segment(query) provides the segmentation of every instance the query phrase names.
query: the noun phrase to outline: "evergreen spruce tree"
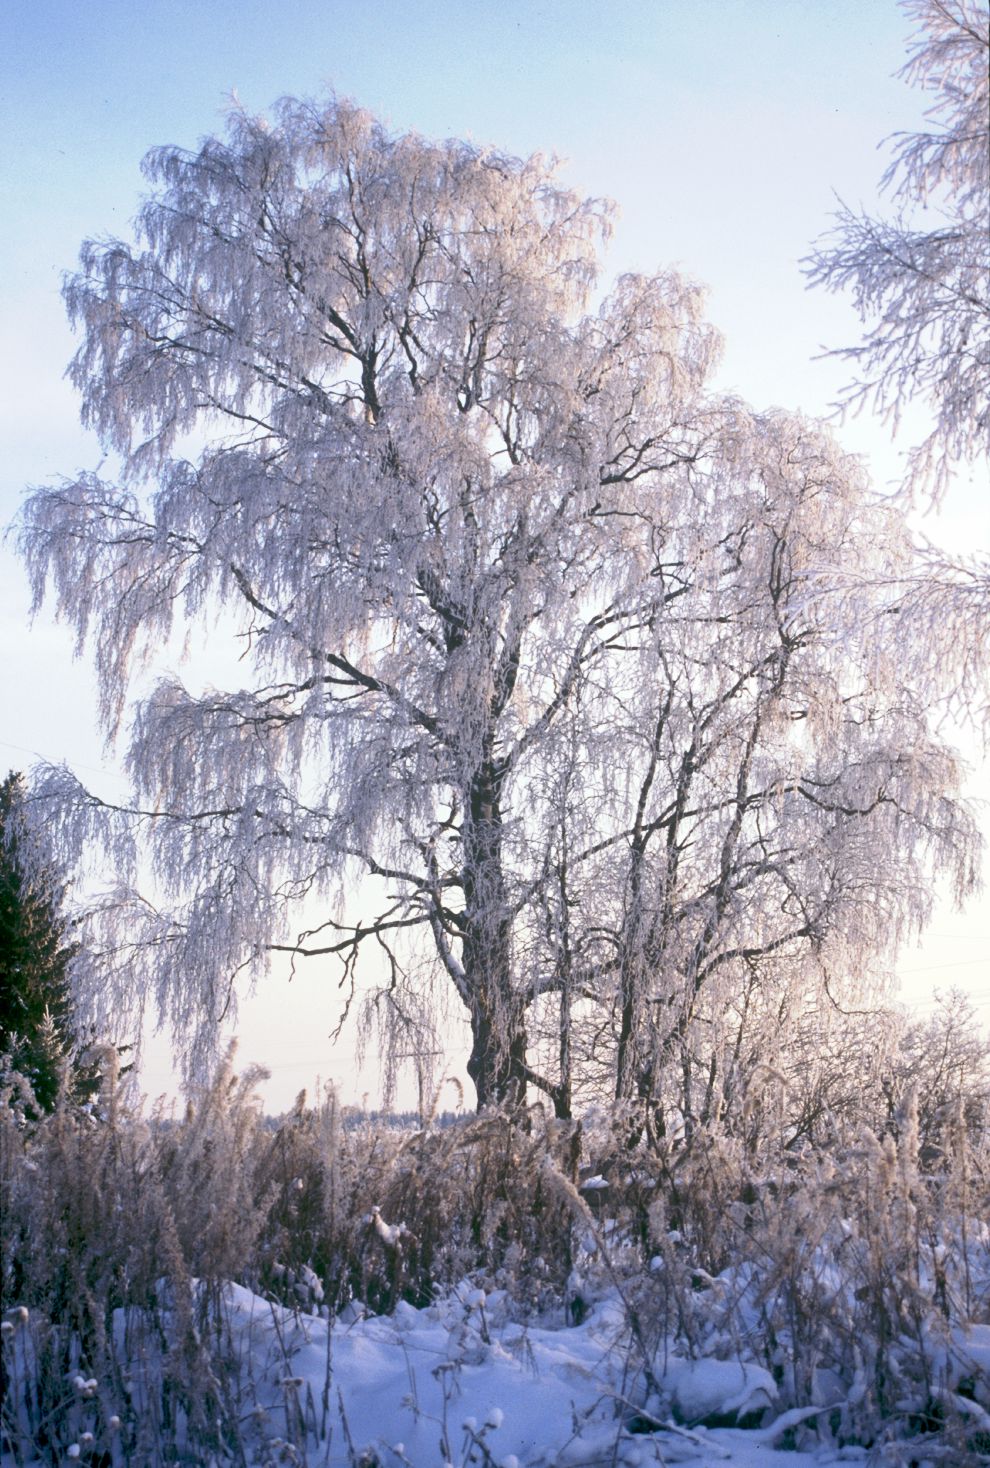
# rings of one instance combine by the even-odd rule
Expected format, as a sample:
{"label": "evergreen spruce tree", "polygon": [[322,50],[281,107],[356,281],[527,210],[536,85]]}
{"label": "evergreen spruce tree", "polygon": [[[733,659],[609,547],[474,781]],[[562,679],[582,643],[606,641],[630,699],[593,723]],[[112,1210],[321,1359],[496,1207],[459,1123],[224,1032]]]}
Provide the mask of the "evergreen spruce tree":
{"label": "evergreen spruce tree", "polygon": [[[0,1055],[8,1057],[7,1063],[29,1081],[40,1109],[51,1111],[58,1095],[60,1072],[75,1050],[68,966],[76,947],[67,939],[67,921],[60,908],[63,891],[56,874],[49,869],[39,877],[30,877],[23,856],[24,831],[19,829],[18,809],[24,799],[24,785],[21,775],[11,772],[0,786]],[[79,1072],[83,1093],[89,1089],[86,1076]]]}

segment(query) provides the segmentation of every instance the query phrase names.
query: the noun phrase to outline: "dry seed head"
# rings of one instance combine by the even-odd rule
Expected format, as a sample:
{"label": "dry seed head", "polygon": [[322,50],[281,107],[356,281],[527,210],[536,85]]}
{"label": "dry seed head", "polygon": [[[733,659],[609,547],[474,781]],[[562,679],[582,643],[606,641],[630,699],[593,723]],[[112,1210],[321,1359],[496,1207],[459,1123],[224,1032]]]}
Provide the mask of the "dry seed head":
{"label": "dry seed head", "polygon": [[546,1158],[541,1169],[544,1181],[549,1191],[568,1207],[582,1222],[594,1225],[594,1219],[588,1206],[575,1187],[553,1164],[550,1159]]}
{"label": "dry seed head", "polygon": [[663,1197],[658,1197],[648,1206],[647,1215],[651,1240],[659,1243],[665,1241],[667,1236],[667,1228],[666,1206]]}
{"label": "dry seed head", "polygon": [[888,1134],[883,1140],[879,1161],[879,1174],[881,1183],[887,1187],[893,1187],[896,1181],[897,1173],[897,1147],[894,1138]]}

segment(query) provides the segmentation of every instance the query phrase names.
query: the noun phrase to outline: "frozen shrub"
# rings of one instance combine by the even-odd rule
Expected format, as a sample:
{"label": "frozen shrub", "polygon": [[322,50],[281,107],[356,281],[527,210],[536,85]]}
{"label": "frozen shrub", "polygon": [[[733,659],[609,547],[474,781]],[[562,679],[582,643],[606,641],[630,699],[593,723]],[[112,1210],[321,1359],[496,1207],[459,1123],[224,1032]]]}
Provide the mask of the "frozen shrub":
{"label": "frozen shrub", "polygon": [[[230,1056],[181,1117],[140,1116],[119,1084],[107,1085],[97,1118],[67,1102],[32,1123],[0,1104],[3,1210],[0,1232],[3,1298],[3,1433],[14,1458],[59,1461],[89,1433],[93,1457],[152,1464],[174,1461],[250,1462],[244,1433],[267,1443],[268,1426],[255,1422],[252,1371],[228,1317],[232,1282],[271,1299],[274,1319],[419,1307],[470,1280],[469,1293],[496,1290],[515,1316],[577,1325],[604,1295],[613,1296],[627,1324],[630,1382],[639,1382],[643,1401],[665,1402],[666,1362],[718,1358],[771,1372],[780,1410],[817,1410],[790,1430],[791,1440],[874,1448],[895,1463],[902,1444],[918,1440],[932,1461],[979,1462],[981,1414],[990,1401],[966,1355],[967,1331],[990,1318],[990,1150],[964,1094],[938,1119],[939,1147],[925,1131],[926,1096],[911,1085],[868,1124],[847,1118],[836,1136],[797,1144],[779,1116],[744,1135],[714,1121],[686,1136],[629,1146],[626,1119],[601,1112],[583,1127],[547,1120],[539,1110],[491,1113],[439,1128],[344,1124],[333,1091],[273,1123],[262,1118],[251,1071],[238,1080]],[[310,1403],[288,1398],[277,1451],[302,1454],[319,1415]]]}

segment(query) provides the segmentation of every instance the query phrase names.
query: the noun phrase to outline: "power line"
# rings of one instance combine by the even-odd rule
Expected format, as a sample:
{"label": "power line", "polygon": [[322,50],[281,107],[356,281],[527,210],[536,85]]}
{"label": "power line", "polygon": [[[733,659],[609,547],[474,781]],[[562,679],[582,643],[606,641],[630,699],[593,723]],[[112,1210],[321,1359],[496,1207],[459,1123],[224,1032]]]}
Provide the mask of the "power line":
{"label": "power line", "polygon": [[940,971],[944,969],[955,968],[963,966],[972,966],[977,964],[988,965],[988,959],[984,958],[954,961],[946,963],[941,963],[913,969],[897,969],[899,976],[905,976],[922,973]]}
{"label": "power line", "polygon": [[[122,773],[105,767],[96,767],[74,760],[63,759],[62,763],[68,764],[72,768],[99,774],[114,779],[127,779]],[[50,765],[57,763],[41,752],[9,741],[0,739],[0,746],[18,751],[27,754]]]}

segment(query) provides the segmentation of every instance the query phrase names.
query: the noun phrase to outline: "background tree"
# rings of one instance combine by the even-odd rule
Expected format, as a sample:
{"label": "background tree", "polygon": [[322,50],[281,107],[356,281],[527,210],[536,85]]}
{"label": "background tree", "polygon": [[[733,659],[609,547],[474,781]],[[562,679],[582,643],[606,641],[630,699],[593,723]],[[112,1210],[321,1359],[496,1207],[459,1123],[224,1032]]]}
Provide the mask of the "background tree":
{"label": "background tree", "polygon": [[[917,25],[912,52],[900,75],[934,94],[928,132],[896,134],[893,158],[881,182],[896,206],[892,218],[877,218],[841,207],[834,232],[821,242],[807,264],[810,281],[834,291],[849,290],[867,330],[862,342],[835,352],[857,370],[844,398],[846,407],[872,406],[897,428],[905,410],[920,403],[929,407],[933,423],[925,439],[908,451],[905,491],[941,501],[958,466],[969,463],[985,476],[990,434],[990,12],[984,0],[908,0],[903,9]],[[923,546],[913,573],[890,585],[899,616],[878,630],[886,637],[931,639],[938,646],[943,678],[954,708],[990,728],[990,562],[985,551],[951,556]]]}
{"label": "background tree", "polygon": [[75,1047],[72,1019],[72,1004],[68,968],[77,946],[68,939],[68,924],[62,910],[63,891],[50,865],[41,868],[25,854],[32,837],[23,822],[25,788],[21,775],[11,772],[0,786],[0,1054],[7,1056],[11,1067],[28,1079],[39,1106],[48,1112],[54,1106],[64,1070],[69,1068]]}
{"label": "background tree", "polygon": [[[702,317],[700,290],[674,273],[622,278],[594,313],[586,311],[610,210],[561,188],[544,162],[388,133],[352,105],[283,102],[274,125],[233,112],[226,139],[152,153],[144,165],[154,188],[137,221],[141,244],[88,243],[65,298],[84,336],[71,370],[87,421],[123,459],[119,487],[86,475],[28,500],[21,535],[34,584],[94,647],[106,729],[115,733],[137,678],[180,624],[230,613],[241,652],[232,690],[193,692],[169,676],[136,700],[128,755],[133,801],[110,807],[63,771],[43,771],[34,791],[67,860],[98,841],[121,880],[92,913],[78,979],[96,1003],[139,1005],[147,993],[197,1047],[211,1045],[239,974],[263,975],[275,952],[339,962],[353,996],[359,957],[377,955],[376,1012],[422,1050],[448,985],[472,1028],[469,1067],[482,1106],[539,1084],[566,1113],[577,1061],[601,1067],[617,1095],[658,1106],[672,1066],[681,1077],[679,1104],[694,1111],[694,1071],[715,1053],[698,1038],[740,983],[820,980],[840,955],[861,978],[896,936],[923,920],[929,868],[948,867],[961,891],[973,880],[974,829],[956,799],[954,760],[932,736],[909,648],[882,660],[867,636],[879,565],[902,565],[910,551],[898,520],[873,503],[859,470],[819,429],[783,414],[760,415],[708,388],[719,339]],[[842,604],[819,595],[841,573],[863,590]],[[158,896],[135,889],[143,838]],[[554,1010],[551,1066],[536,1055]]]}
{"label": "background tree", "polygon": [[853,363],[857,374],[846,391],[847,405],[870,404],[896,426],[906,406],[921,400],[931,409],[934,423],[927,437],[909,453],[907,485],[942,496],[955,464],[987,453],[990,429],[990,14],[983,0],[908,0],[903,8],[917,26],[913,49],[900,75],[936,95],[928,113],[931,131],[895,135],[894,156],[881,182],[896,206],[892,217],[883,219],[841,207],[833,234],[825,239],[809,260],[809,279],[834,291],[850,289],[867,331],[863,341],[835,353]]}

